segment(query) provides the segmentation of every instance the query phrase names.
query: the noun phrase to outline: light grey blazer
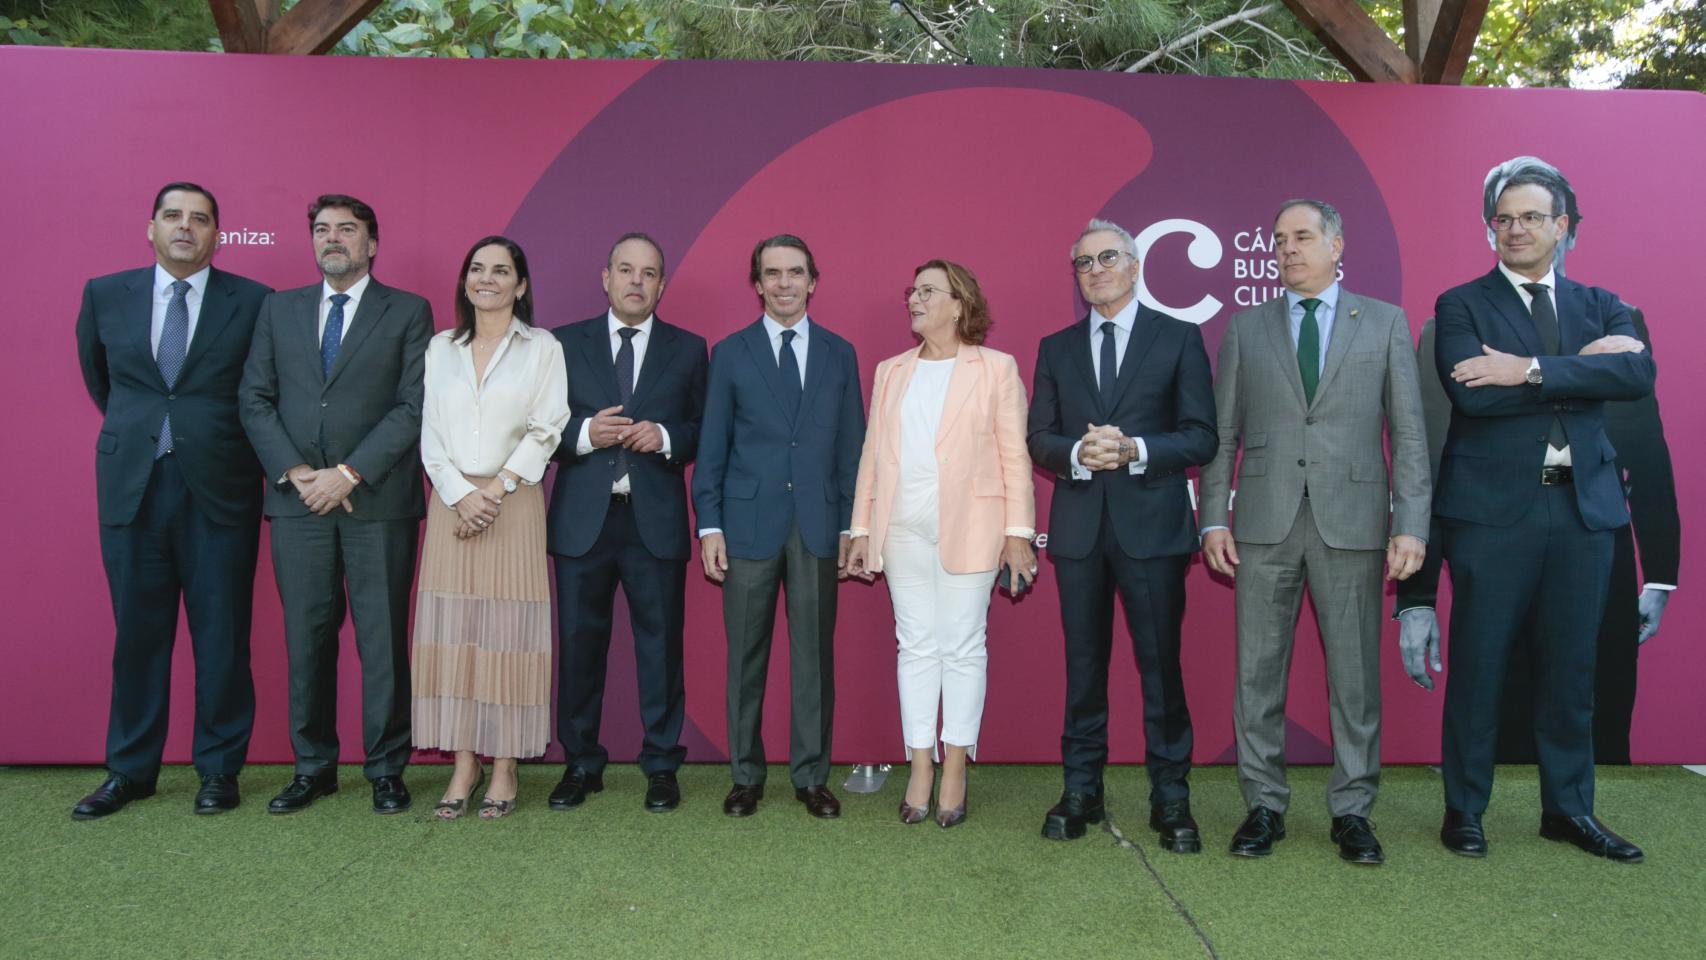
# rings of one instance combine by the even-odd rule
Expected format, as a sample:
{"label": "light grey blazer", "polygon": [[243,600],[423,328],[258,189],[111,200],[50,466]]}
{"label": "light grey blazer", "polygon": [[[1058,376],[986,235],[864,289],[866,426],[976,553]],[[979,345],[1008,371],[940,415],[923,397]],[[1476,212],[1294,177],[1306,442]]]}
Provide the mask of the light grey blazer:
{"label": "light grey blazer", "polygon": [[[1237,541],[1268,545],[1283,541],[1293,525],[1307,487],[1318,532],[1331,548],[1363,550],[1384,549],[1389,534],[1427,538],[1431,495],[1428,453],[1414,349],[1402,309],[1341,290],[1324,366],[1313,403],[1306,406],[1283,295],[1232,316],[1220,347],[1214,380],[1220,444],[1215,459],[1201,470],[1200,526],[1230,526]],[[1236,506],[1228,520],[1232,476],[1240,445]],[[1391,468],[1389,474],[1383,428],[1390,438]]]}

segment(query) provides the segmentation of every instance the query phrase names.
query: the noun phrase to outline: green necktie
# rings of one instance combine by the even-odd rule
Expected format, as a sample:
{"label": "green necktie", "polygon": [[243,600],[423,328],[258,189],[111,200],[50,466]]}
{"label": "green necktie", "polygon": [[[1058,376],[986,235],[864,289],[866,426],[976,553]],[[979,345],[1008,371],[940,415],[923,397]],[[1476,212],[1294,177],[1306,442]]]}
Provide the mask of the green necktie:
{"label": "green necktie", "polygon": [[1297,341],[1297,354],[1299,369],[1307,404],[1312,404],[1319,381],[1319,331],[1316,319],[1316,310],[1322,302],[1315,298],[1306,298],[1299,301],[1304,310]]}

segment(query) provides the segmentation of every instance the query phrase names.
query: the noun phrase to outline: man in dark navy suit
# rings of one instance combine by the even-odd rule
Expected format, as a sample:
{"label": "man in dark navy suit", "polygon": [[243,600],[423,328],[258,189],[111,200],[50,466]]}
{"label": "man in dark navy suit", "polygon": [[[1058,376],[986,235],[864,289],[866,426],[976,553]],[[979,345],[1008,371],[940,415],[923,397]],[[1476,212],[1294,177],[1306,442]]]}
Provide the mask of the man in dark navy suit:
{"label": "man in dark navy suit", "polygon": [[644,233],[629,233],[616,241],[601,277],[610,305],[605,314],[555,329],[566,360],[572,416],[554,458],[559,465],[548,514],[548,550],[554,555],[559,626],[558,735],[565,748],[566,769],[548,801],[552,810],[570,810],[601,789],[608,752],[599,739],[615,591],[620,586],[627,601],[633,637],[643,736],[639,764],[649,781],[643,804],[651,813],[675,810],[681,798],[676,773],[686,754],[679,741],[685,718],[683,647],[686,568],[691,558],[684,471],[697,452],[706,378],[706,341],[662,320],[653,313],[666,284],[662,249]]}
{"label": "man in dark navy suit", "polygon": [[158,191],[148,229],[157,264],[88,281],[76,326],[80,365],[89,394],[105,417],[97,441],[96,467],[101,545],[116,625],[105,783],[73,808],[74,819],[100,818],[154,792],[167,732],[171,663],[180,597],[188,615],[196,669],[193,759],[202,782],[193,804],[196,813],[220,813],[239,804],[238,778],[252,733],[255,700],[250,664],[250,626],[261,507],[261,468],[238,423],[237,391],[257,314],[268,287],[209,266],[219,243],[217,201],[204,187],[179,181]]}
{"label": "man in dark navy suit", "polygon": [[1212,461],[1217,451],[1217,416],[1209,362],[1199,328],[1141,305],[1135,295],[1140,266],[1131,234],[1112,222],[1092,219],[1072,249],[1072,262],[1088,312],[1078,322],[1041,340],[1029,417],[1029,448],[1033,461],[1056,475],[1049,520],[1048,554],[1057,571],[1065,642],[1067,689],[1062,741],[1064,793],[1045,818],[1043,837],[1073,840],[1104,818],[1103,771],[1107,759],[1108,673],[1116,593],[1123,606],[1141,677],[1152,825],[1165,846],[1176,852],[1200,852],[1202,839],[1189,807],[1188,780],[1193,739],[1180,662],[1186,574],[1200,543],[1185,470]]}
{"label": "man in dark navy suit", "polygon": [[1452,408],[1434,504],[1454,587],[1442,759],[1446,806],[1441,843],[1462,856],[1485,857],[1488,844],[1480,821],[1491,793],[1500,698],[1510,651],[1529,616],[1545,643],[1532,662],[1537,703],[1534,722],[1541,781],[1541,835],[1623,863],[1642,860],[1642,850],[1607,829],[1594,817],[1593,719],[1596,642],[1610,576],[1615,532],[1630,520],[1605,422],[1604,402],[1645,398],[1653,389],[1656,367],[1636,335],[1628,310],[1615,294],[1566,279],[1554,269],[1554,248],[1569,235],[1568,185],[1553,167],[1531,165],[1513,174],[1493,171],[1488,188],[1497,199],[1487,227],[1500,262],[1487,275],[1441,294],[1436,304],[1435,361]]}
{"label": "man in dark navy suit", "polygon": [[719,343],[713,350],[700,456],[692,484],[705,575],[722,584],[728,649],[727,698],[732,787],[723,804],[726,815],[743,817],[756,811],[767,775],[761,725],[778,590],[785,590],[790,642],[791,695],[790,774],[796,797],[814,817],[837,818],[840,804],[827,787],[834,701],[833,642],[839,577],[844,577],[853,496],[864,431],[864,408],[854,347],[808,316],[807,309],[820,272],[802,239],[785,233],[762,241],[752,251],[749,276],[765,315]]}

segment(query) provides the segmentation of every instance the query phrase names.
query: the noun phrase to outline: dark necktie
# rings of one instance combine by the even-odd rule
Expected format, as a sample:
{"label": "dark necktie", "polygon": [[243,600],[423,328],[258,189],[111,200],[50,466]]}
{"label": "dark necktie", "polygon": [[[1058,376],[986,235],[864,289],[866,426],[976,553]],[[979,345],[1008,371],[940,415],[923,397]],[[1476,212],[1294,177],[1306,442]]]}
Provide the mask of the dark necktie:
{"label": "dark necktie", "polygon": [[[1560,334],[1558,321],[1548,285],[1539,283],[1527,283],[1522,285],[1531,295],[1531,315],[1540,338],[1545,355],[1557,355],[1559,350]],[[1555,414],[1549,431],[1548,442],[1552,447],[1562,450],[1569,444],[1560,420]]]}
{"label": "dark necktie", "polygon": [[1307,404],[1312,404],[1319,383],[1320,358],[1319,328],[1315,312],[1323,302],[1316,298],[1304,298],[1299,303],[1304,309],[1297,341],[1297,354],[1300,374]]}
{"label": "dark necktie", "polygon": [[[171,285],[172,296],[167,307],[156,357],[158,368],[168,390],[173,389],[187,355],[188,339],[188,320],[187,293],[191,286],[186,280],[176,280]],[[156,459],[173,451],[173,444],[169,407],[157,440]]]}
{"label": "dark necktie", "polygon": [[797,356],[792,346],[792,342],[798,333],[791,329],[786,329],[781,332],[781,347],[778,353],[778,364],[784,388],[784,397],[787,414],[791,422],[797,416],[803,392]]}
{"label": "dark necktie", "polygon": [[1098,383],[1100,399],[1104,415],[1108,415],[1113,402],[1117,377],[1117,365],[1115,339],[1116,325],[1113,321],[1103,321],[1099,328],[1102,336],[1099,348],[1099,360]]}
{"label": "dark necktie", "polygon": [[[623,407],[622,415],[632,418],[633,414],[628,408],[632,397],[635,375],[635,352],[633,343],[634,337],[640,332],[637,327],[624,326],[616,332],[623,339],[615,357],[615,367],[619,402]],[[618,445],[616,451],[617,478],[626,476],[628,472],[627,453],[626,447]]]}
{"label": "dark necktie", "polygon": [[351,299],[349,295],[340,293],[330,296],[331,305],[325,323],[320,352],[323,377],[328,377],[334,365],[340,349],[345,320],[344,305]]}

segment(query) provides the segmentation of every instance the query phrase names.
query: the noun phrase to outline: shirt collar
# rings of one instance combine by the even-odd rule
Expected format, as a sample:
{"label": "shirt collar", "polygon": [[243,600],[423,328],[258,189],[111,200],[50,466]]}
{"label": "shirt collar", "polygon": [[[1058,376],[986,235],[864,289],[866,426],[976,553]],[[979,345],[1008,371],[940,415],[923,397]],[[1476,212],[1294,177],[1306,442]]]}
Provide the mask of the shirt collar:
{"label": "shirt collar", "polygon": [[[1317,316],[1324,315],[1330,316],[1334,315],[1341,288],[1339,283],[1335,281],[1313,298],[1321,301],[1322,309],[1317,310]],[[1307,298],[1287,288],[1285,294],[1287,300],[1288,310],[1297,308],[1301,301]]]}
{"label": "shirt collar", "polygon": [[796,332],[795,344],[802,343],[807,339],[810,325],[809,314],[803,316],[791,327],[785,327],[773,318],[766,312],[762,319],[768,337],[772,340],[778,340],[784,330],[790,329]]}
{"label": "shirt collar", "polygon": [[[171,285],[178,279],[166,271],[164,267],[157,263],[155,268],[154,279],[154,289],[157,296],[164,296],[169,293]],[[210,275],[210,265],[184,279],[189,283],[194,293],[199,297],[203,295]]]}
{"label": "shirt collar", "polygon": [[[371,273],[367,273],[348,289],[341,292],[349,297],[352,304],[359,304],[372,278]],[[327,302],[335,294],[340,292],[333,289],[328,280],[322,279],[321,303]]]}
{"label": "shirt collar", "polygon": [[[628,326],[615,316],[613,309],[607,311],[607,335],[611,337],[617,336],[619,330]],[[639,331],[639,334],[648,338],[652,330],[655,317],[655,313],[648,316],[646,320],[634,327]]]}
{"label": "shirt collar", "polygon": [[1099,332],[1102,322],[1110,320],[1120,329],[1129,333],[1135,323],[1135,317],[1140,307],[1140,300],[1134,295],[1130,302],[1111,318],[1107,318],[1092,307],[1089,319],[1092,333]]}
{"label": "shirt collar", "polygon": [[1497,265],[1499,270],[1521,296],[1530,296],[1529,292],[1522,287],[1526,284],[1538,282],[1547,286],[1549,290],[1556,292],[1556,279],[1554,269],[1549,268],[1545,276],[1538,281],[1533,281],[1513,271],[1501,261]]}

